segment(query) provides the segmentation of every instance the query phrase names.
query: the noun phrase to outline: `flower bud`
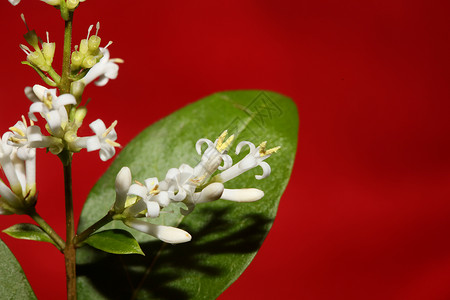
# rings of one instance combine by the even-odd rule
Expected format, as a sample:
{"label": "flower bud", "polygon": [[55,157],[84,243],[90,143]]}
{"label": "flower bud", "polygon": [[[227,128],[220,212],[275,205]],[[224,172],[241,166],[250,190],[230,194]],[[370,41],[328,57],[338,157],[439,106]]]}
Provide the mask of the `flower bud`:
{"label": "flower bud", "polygon": [[50,65],[52,64],[55,52],[55,43],[50,43],[44,42],[42,46],[43,46],[42,52],[45,59],[46,60],[48,65]]}
{"label": "flower bud", "polygon": [[92,68],[97,62],[97,60],[94,56],[90,55],[89,55],[85,57],[82,63],[82,67],[88,69]]}
{"label": "flower bud", "polygon": [[101,42],[101,38],[96,35],[93,35],[89,38],[88,43],[88,48],[89,50],[94,56],[98,54],[99,50],[99,47]]}
{"label": "flower bud", "polygon": [[114,211],[119,212],[123,210],[125,206],[125,202],[127,198],[127,193],[131,185],[132,179],[131,170],[127,167],[123,167],[119,172],[116,177],[115,183],[116,199],[114,206]]}
{"label": "flower bud", "polygon": [[80,42],[80,47],[79,52],[83,54],[84,55],[86,55],[88,51],[88,40],[86,39],[82,39]]}
{"label": "flower bud", "polygon": [[75,124],[79,127],[81,126],[84,119],[87,113],[87,108],[85,106],[81,106],[83,107],[80,107],[76,110],[74,118]]}
{"label": "flower bud", "polygon": [[83,61],[84,57],[81,53],[77,51],[73,51],[71,57],[71,68],[72,70],[76,70],[80,68]]}
{"label": "flower bud", "polygon": [[40,51],[33,51],[35,52],[31,52],[27,57],[27,60],[36,66],[43,71],[47,71],[50,69],[46,62],[45,58],[44,57]]}
{"label": "flower bud", "polygon": [[78,0],[68,0],[66,1],[67,7],[70,10],[74,10],[78,5],[80,1]]}

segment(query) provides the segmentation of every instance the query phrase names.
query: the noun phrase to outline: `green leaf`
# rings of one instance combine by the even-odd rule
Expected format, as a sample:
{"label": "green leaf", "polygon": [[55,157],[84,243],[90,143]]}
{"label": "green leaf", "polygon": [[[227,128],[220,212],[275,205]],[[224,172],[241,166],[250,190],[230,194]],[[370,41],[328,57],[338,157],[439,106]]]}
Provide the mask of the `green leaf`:
{"label": "green leaf", "polygon": [[2,231],[12,237],[19,239],[23,239],[30,240],[48,242],[56,245],[49,235],[46,233],[39,227],[33,224],[23,223],[19,224],[16,224]]}
{"label": "green leaf", "polygon": [[0,295],[1,299],[21,299],[25,300],[32,299],[37,299],[21,267],[16,259],[4,242],[0,238]]}
{"label": "green leaf", "polygon": [[[266,195],[256,203],[235,203],[223,200],[198,205],[190,215],[184,218],[178,212],[162,214],[158,219],[151,219],[152,223],[178,226],[192,234],[192,241],[186,244],[170,245],[128,228],[118,221],[108,224],[106,228],[119,228],[132,231],[147,256],[112,256],[88,247],[81,248],[77,255],[79,299],[108,299],[112,298],[129,299],[134,292],[135,299],[215,299],[233,282],[238,278],[252,260],[270,229],[275,218],[280,198],[288,182],[296,152],[298,128],[298,116],[295,104],[289,99],[276,93],[257,91],[234,91],[218,93],[190,105],[163,119],[146,129],[123,149],[109,169],[92,189],[82,212],[80,223],[80,232],[105,215],[114,202],[115,197],[114,184],[116,175],[122,166],[129,166],[133,174],[133,178],[141,182],[150,177],[165,178],[166,171],[183,163],[195,166],[201,157],[196,153],[195,144],[199,138],[208,138],[214,141],[225,129],[236,135],[235,143],[245,140],[258,144],[268,140],[267,148],[282,146],[279,151],[266,160],[272,168],[271,176],[262,180],[256,180],[254,176],[263,173],[259,167],[225,183],[227,188],[260,188]],[[236,164],[247,152],[235,157],[233,146],[229,153]]]}
{"label": "green leaf", "polygon": [[95,248],[109,253],[118,254],[138,254],[145,255],[142,251],[138,243],[131,233],[127,231],[118,229],[111,230],[107,230],[96,233],[90,236],[83,242]]}

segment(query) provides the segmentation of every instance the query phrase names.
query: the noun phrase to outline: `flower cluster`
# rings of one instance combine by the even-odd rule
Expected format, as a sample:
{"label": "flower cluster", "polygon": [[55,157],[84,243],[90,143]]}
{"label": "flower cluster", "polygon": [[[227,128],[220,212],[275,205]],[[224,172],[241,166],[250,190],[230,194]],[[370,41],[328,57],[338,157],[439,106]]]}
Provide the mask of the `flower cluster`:
{"label": "flower cluster", "polygon": [[[82,92],[85,86],[96,79],[96,85],[105,85],[109,79],[117,78],[120,59],[111,59],[107,48],[111,43],[103,48],[99,47],[101,40],[98,34],[100,24],[97,24],[97,33],[89,37],[93,25],[89,28],[88,37],[80,42],[80,51],[72,51],[72,66],[77,65],[77,55],[83,57],[80,66],[72,68],[72,72],[69,78],[71,85],[71,93],[59,94],[57,88],[48,88],[37,84],[32,87],[25,87],[25,94],[32,103],[29,108],[28,115],[29,122],[24,116],[2,136],[2,140],[0,144],[0,166],[5,176],[5,182],[0,178],[0,214],[23,214],[36,203],[36,148],[44,148],[56,155],[69,154],[64,156],[70,158],[73,153],[85,149],[89,152],[99,150],[100,159],[105,161],[113,157],[115,153],[115,148],[121,146],[116,142],[117,136],[115,129],[117,121],[113,122],[111,126],[106,127],[103,121],[98,119],[88,125],[94,134],[90,136],[78,136],[78,132],[87,113],[87,107],[80,105]],[[27,25],[27,33],[23,36],[35,51],[30,50],[27,46],[21,44],[21,49],[28,55],[25,63],[33,67],[48,85],[59,86],[61,78],[52,68],[52,63],[55,50],[55,43],[51,43],[47,32],[47,42],[42,42],[34,30],[29,30]],[[55,2],[49,1],[43,1],[53,5],[59,5],[60,1]],[[67,5],[74,3],[80,1],[67,1]],[[15,5],[21,1],[9,1]],[[43,127],[38,125],[43,121]],[[22,14],[22,18],[26,25],[25,19]]]}
{"label": "flower cluster", "polygon": [[[172,203],[184,203],[187,209],[181,208],[181,213],[186,216],[194,209],[197,204],[210,202],[220,199],[238,202],[252,202],[261,199],[264,195],[264,191],[254,188],[230,189],[224,188],[224,183],[257,166],[261,166],[263,170],[263,175],[255,175],[256,179],[262,179],[270,175],[270,166],[264,161],[280,148],[278,147],[266,151],[266,141],[258,147],[251,143],[246,141],[239,143],[236,148],[236,154],[239,154],[243,146],[248,145],[251,151],[240,161],[233,166],[231,157],[226,153],[234,138],[233,135],[226,140],[227,130],[214,142],[207,139],[200,139],[196,144],[196,151],[202,156],[199,164],[193,168],[187,164],[183,164],[178,168],[169,169],[164,180],[160,181],[156,178],[148,178],[143,183],[137,182],[132,184],[131,171],[126,167],[122,168],[116,178],[116,200],[112,210],[115,214],[115,219],[121,219],[126,225],[156,237],[161,240],[168,243],[183,243],[191,240],[189,233],[177,228],[152,224],[137,219],[142,217],[157,218],[163,209],[167,207]],[[202,146],[205,142],[208,146],[202,155]],[[212,177],[218,170],[222,172]]]}

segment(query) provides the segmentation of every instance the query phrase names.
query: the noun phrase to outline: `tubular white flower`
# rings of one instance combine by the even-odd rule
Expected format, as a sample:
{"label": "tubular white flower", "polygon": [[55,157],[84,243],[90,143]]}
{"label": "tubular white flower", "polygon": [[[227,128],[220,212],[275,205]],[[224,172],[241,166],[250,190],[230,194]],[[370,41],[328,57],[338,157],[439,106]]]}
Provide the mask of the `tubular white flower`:
{"label": "tubular white flower", "polygon": [[8,145],[8,140],[10,135],[9,131],[2,136],[2,139],[0,145],[0,164],[12,190],[13,190],[15,194],[22,194],[22,187],[19,180],[12,158],[13,152],[17,152],[17,149],[10,145]]}
{"label": "tubular white flower", "polygon": [[264,195],[264,191],[254,188],[246,188],[242,189],[224,189],[224,190],[221,196],[221,199],[226,200],[237,202],[252,202],[260,200]]}
{"label": "tubular white flower", "polygon": [[217,180],[221,182],[226,182],[255,167],[260,166],[263,170],[263,175],[255,175],[255,178],[259,180],[265,178],[270,175],[271,170],[269,164],[263,161],[268,158],[280,148],[279,146],[268,150],[266,150],[266,142],[261,143],[257,148],[252,142],[243,141],[237,145],[236,150],[236,154],[239,154],[241,150],[244,146],[249,146],[250,150],[248,154],[239,162],[230,168],[224,171],[216,176]]}
{"label": "tubular white flower", "polygon": [[[209,139],[203,138],[197,141],[196,146],[196,150],[199,155],[202,155],[201,148],[202,144],[205,143],[209,146],[208,147],[203,154],[200,162],[194,169],[194,176],[199,184],[206,182],[210,177],[216,170],[224,170],[229,168],[232,164],[232,160],[230,156],[226,154],[226,153],[234,138],[234,134],[225,140],[228,133],[226,129],[218,138],[213,144]],[[221,167],[222,161],[223,165]]]}
{"label": "tubular white flower", "polygon": [[123,221],[126,225],[137,230],[153,236],[159,239],[164,242],[172,244],[184,243],[189,241],[192,239],[191,235],[187,232],[181,229],[173,227],[148,223],[147,222],[135,219],[127,219]]}
{"label": "tubular white flower", "polygon": [[116,143],[117,138],[117,134],[114,128],[117,124],[117,121],[114,121],[111,126],[107,128],[102,120],[98,119],[89,125],[95,134],[95,136],[88,137],[84,137],[80,138],[74,142],[77,147],[82,148],[87,148],[88,152],[99,150],[100,159],[103,161],[106,161],[114,156],[115,152],[115,147],[120,147],[120,144]]}
{"label": "tubular white flower", "polygon": [[194,177],[193,172],[193,168],[186,164],[182,164],[178,169],[176,168],[169,169],[167,173],[164,181],[160,183],[160,189],[167,192],[168,197],[175,202],[179,202],[191,197],[195,190],[196,186],[195,182],[193,180]]}
{"label": "tubular white flower", "polygon": [[118,75],[119,65],[118,67],[117,63],[123,63],[123,60],[118,58],[114,59],[110,59],[110,55],[109,51],[106,47],[104,48],[99,48],[103,56],[98,63],[96,63],[80,81],[86,85],[98,78],[98,80],[94,83],[98,86],[105,86],[110,79],[116,79]]}
{"label": "tubular white flower", "polygon": [[36,184],[35,180],[36,168],[36,150],[33,148],[29,148],[23,147],[18,149],[23,151],[19,151],[16,147],[7,144],[11,133],[12,132],[8,132],[3,135],[0,145],[0,165],[9,183],[10,189],[5,183],[1,182],[0,187],[0,194],[12,207],[19,208],[27,203],[21,203],[22,200],[27,199],[31,199],[36,194]]}

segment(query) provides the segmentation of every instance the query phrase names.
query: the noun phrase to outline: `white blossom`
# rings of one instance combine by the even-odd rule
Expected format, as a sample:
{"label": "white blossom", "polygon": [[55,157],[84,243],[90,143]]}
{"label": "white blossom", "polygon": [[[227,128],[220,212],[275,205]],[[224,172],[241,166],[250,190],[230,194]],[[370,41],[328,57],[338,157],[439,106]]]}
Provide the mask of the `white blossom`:
{"label": "white blossom", "polygon": [[59,137],[63,137],[65,128],[68,122],[68,117],[65,105],[76,105],[76,100],[72,94],[65,94],[58,96],[56,94],[56,89],[48,89],[39,85],[35,85],[33,88],[33,93],[31,93],[29,89],[26,89],[25,93],[33,103],[31,105],[29,111],[29,118],[34,121],[38,121],[34,113],[39,113],[47,122],[50,133],[54,136]]}
{"label": "white blossom", "polygon": [[247,145],[250,149],[249,153],[239,162],[223,172],[216,176],[217,180],[224,183],[236,177],[249,170],[259,166],[263,169],[263,175],[255,175],[255,178],[259,180],[265,178],[270,175],[271,171],[269,164],[263,161],[276,152],[280,147],[276,147],[268,150],[266,150],[266,142],[261,143],[257,148],[253,143],[247,141],[243,141],[237,145],[236,150],[236,154],[239,154],[242,148]]}
{"label": "white blossom", "polygon": [[106,85],[109,80],[117,78],[118,74],[119,67],[117,63],[121,63],[124,61],[118,58],[110,59],[110,55],[109,51],[106,47],[104,48],[99,48],[103,56],[98,63],[96,63],[80,81],[87,85],[98,78],[98,80],[94,83],[98,86],[102,86]]}
{"label": "white blossom", "polygon": [[105,124],[101,119],[97,119],[89,125],[89,126],[95,134],[94,136],[84,137],[80,137],[74,140],[72,147],[77,148],[86,148],[88,152],[99,150],[100,159],[103,161],[106,161],[111,158],[115,155],[115,147],[120,147],[120,144],[116,143],[117,138],[117,134],[114,128],[117,124],[117,120],[113,122],[110,127],[106,128]]}

